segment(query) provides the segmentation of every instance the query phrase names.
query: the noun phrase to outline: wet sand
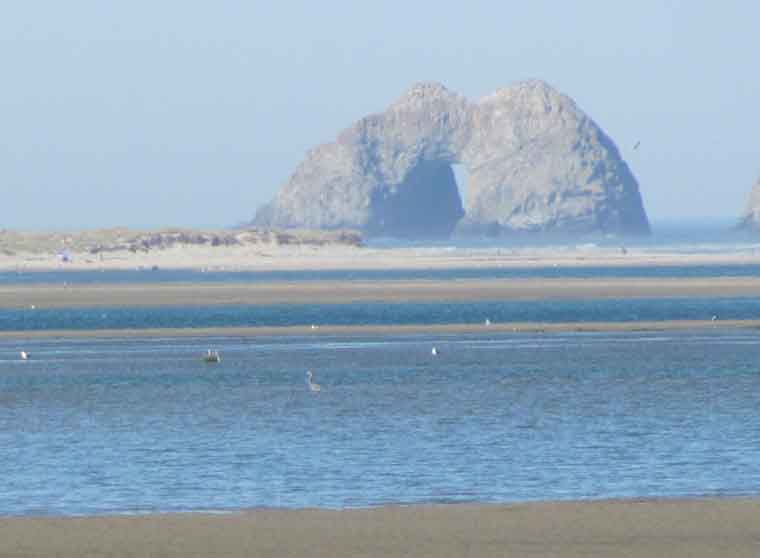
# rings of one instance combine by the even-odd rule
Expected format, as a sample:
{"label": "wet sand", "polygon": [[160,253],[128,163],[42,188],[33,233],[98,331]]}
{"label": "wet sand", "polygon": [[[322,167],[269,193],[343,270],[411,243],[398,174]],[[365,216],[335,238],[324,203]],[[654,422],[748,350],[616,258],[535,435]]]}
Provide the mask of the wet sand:
{"label": "wet sand", "polygon": [[290,326],[175,328],[105,329],[62,330],[0,331],[0,339],[84,338],[197,337],[214,337],[225,336],[246,337],[327,336],[356,337],[419,335],[449,335],[527,333],[655,331],[737,329],[760,329],[760,319],[752,320],[676,320],[621,322],[556,322],[552,323],[530,322],[511,322],[483,324],[416,324],[394,325],[322,325],[313,327],[309,325]]}
{"label": "wet sand", "polygon": [[194,305],[249,305],[283,303],[319,303],[378,302],[506,300],[693,297],[760,297],[760,277],[713,277],[709,278],[641,278],[525,279],[354,281],[272,282],[224,284],[186,283],[63,285],[0,285],[0,308],[112,307],[127,306]]}
{"label": "wet sand", "polygon": [[509,556],[539,558],[643,557],[702,558],[714,557],[755,558],[760,554],[760,500],[725,499],[719,500],[648,501],[614,501],[523,504],[502,506],[456,505],[391,507],[345,511],[311,510],[262,510],[230,514],[167,514],[74,518],[0,518],[0,556],[19,558],[45,557],[72,558],[101,557],[261,557],[349,557],[484,558]]}
{"label": "wet sand", "polygon": [[[727,297],[760,296],[760,278],[722,277],[718,278],[622,278],[471,280],[344,281],[282,282],[235,284],[191,284],[185,283],[64,285],[0,285],[0,308],[23,309],[31,312],[42,309],[70,307],[127,307],[243,305],[294,303],[406,302],[574,299],[687,297]],[[760,319],[714,321],[705,319],[625,322],[576,322],[554,323],[521,322],[466,324],[357,325],[341,326],[326,324],[279,327],[233,327],[90,330],[63,330],[0,332],[0,337],[105,337],[173,335],[178,336],[234,335],[238,336],[327,335],[457,334],[491,332],[637,331],[703,328],[760,328]]]}

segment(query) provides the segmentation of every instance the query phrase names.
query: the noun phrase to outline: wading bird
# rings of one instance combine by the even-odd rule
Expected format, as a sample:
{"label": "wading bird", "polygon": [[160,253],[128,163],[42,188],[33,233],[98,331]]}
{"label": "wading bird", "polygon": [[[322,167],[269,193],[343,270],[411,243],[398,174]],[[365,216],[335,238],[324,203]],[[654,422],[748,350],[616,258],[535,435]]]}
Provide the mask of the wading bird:
{"label": "wading bird", "polygon": [[321,391],[321,387],[320,384],[314,382],[313,379],[313,374],[311,370],[306,371],[308,389],[312,392],[317,392]]}

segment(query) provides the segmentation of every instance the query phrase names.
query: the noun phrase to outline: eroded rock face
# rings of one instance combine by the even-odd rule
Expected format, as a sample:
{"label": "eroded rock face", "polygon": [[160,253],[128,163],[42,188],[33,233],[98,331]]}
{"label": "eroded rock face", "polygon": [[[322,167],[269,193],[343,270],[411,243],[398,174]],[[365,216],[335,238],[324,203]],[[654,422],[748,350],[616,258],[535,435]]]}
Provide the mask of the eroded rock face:
{"label": "eroded rock face", "polygon": [[740,220],[739,227],[741,228],[758,231],[760,230],[760,176],[751,191],[746,209]]}
{"label": "eroded rock face", "polygon": [[[358,228],[370,235],[422,238],[448,236],[458,224],[461,231],[497,233],[511,231],[596,231],[631,234],[649,233],[649,226],[636,181],[611,139],[567,97],[540,81],[530,81],[500,90],[474,103],[436,83],[416,84],[382,114],[368,116],[341,133],[335,143],[322,145],[311,151],[273,201],[257,213],[255,225],[309,228]],[[468,208],[463,208],[450,165],[463,163],[469,171]]]}

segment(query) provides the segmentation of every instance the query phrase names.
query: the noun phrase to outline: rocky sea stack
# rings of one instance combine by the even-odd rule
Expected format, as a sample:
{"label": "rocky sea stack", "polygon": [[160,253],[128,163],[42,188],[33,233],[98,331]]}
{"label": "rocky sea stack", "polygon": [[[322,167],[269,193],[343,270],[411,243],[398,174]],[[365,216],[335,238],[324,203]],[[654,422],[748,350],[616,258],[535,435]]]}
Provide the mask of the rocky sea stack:
{"label": "rocky sea stack", "polygon": [[749,230],[760,231],[760,176],[756,182],[750,193],[746,209],[740,220],[739,227],[740,228]]}
{"label": "rocky sea stack", "polygon": [[[500,90],[473,103],[437,83],[416,84],[383,113],[367,116],[339,134],[336,142],[320,145],[310,152],[272,202],[259,210],[253,223],[260,226],[330,229],[361,229],[366,235],[417,238],[447,237],[456,229],[462,233],[489,234],[539,231],[569,233],[601,232],[620,234],[648,234],[649,226],[636,181],[611,139],[567,97],[541,81],[527,81]],[[467,207],[463,207],[452,168],[457,163],[468,169]]]}

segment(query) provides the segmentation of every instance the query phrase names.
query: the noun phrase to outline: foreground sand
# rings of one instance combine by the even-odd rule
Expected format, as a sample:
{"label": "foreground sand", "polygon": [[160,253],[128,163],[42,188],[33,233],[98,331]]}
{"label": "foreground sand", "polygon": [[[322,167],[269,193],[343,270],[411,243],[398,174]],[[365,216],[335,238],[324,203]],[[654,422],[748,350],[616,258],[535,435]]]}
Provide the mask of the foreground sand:
{"label": "foreground sand", "polygon": [[705,558],[709,557],[756,558],[760,553],[760,500],[721,500],[653,501],[616,501],[520,504],[505,506],[454,505],[395,507],[346,511],[304,510],[264,510],[224,515],[188,514],[76,518],[0,518],[0,556],[19,558],[44,557],[72,558],[103,557],[284,557],[378,557],[457,558],[520,557],[543,558],[640,557]]}

